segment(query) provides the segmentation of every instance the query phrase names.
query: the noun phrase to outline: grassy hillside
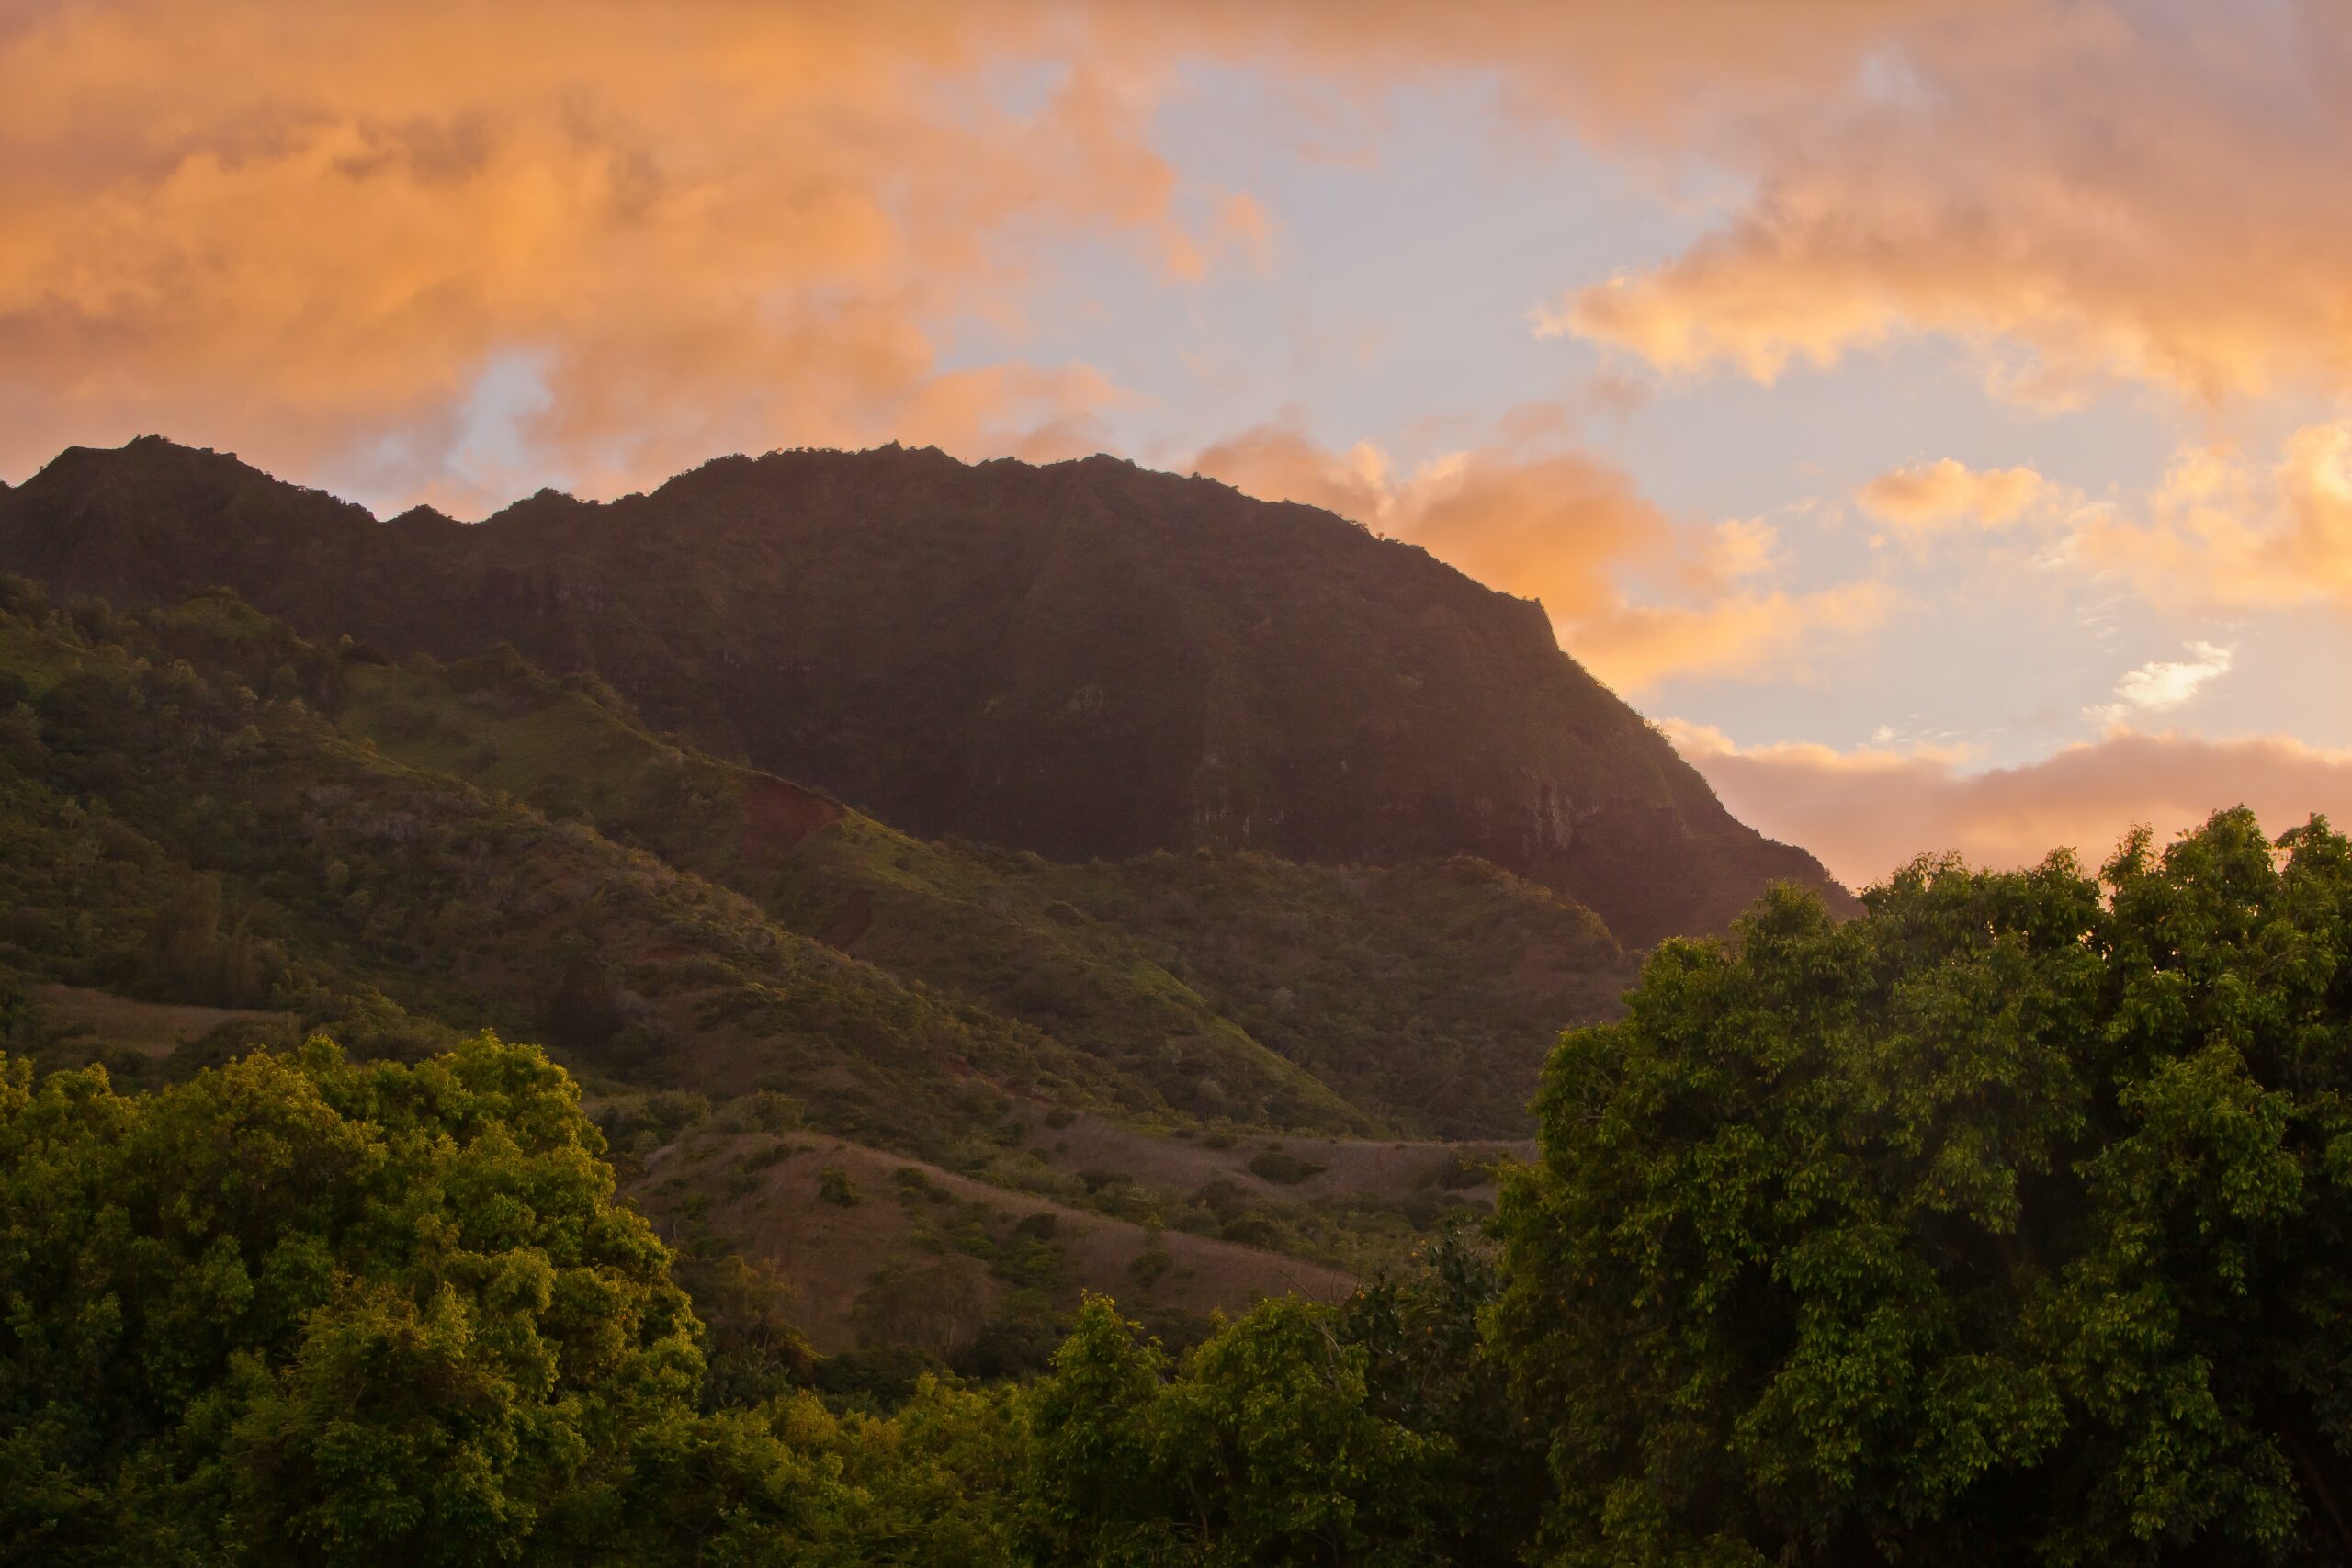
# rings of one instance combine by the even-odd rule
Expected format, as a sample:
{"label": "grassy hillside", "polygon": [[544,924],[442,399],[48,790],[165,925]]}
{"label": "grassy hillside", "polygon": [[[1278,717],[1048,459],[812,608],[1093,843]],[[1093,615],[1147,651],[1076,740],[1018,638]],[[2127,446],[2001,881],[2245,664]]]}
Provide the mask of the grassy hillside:
{"label": "grassy hillside", "polygon": [[1500,1136],[1524,1130],[1537,1061],[1561,1027],[1610,1016],[1634,967],[1594,916],[1546,889],[1471,859],[1370,870],[1299,865],[1262,854],[1204,852],[1069,867],[1023,852],[916,840],[824,795],[649,733],[619,697],[590,679],[551,680],[505,650],[459,662],[349,663],[339,723],[396,757],[503,790],[753,897],[782,925],[1024,1022],[1104,1060],[1190,1115],[1283,1125],[1381,1126],[1422,1135]]}
{"label": "grassy hillside", "polygon": [[1136,947],[1259,1039],[1357,1103],[1376,1106],[1423,1134],[1470,1139],[1522,1134],[1540,1062],[1565,1022],[1614,1018],[1638,967],[1590,912],[1488,863],[1465,857],[1383,868],[1304,866],[1261,855],[1193,852],[1073,866],[996,854],[1033,886],[1129,935]]}
{"label": "grassy hillside", "polygon": [[818,1350],[837,1355],[857,1347],[910,1348],[981,1376],[1035,1370],[1085,1291],[1112,1295],[1173,1335],[1193,1333],[1201,1314],[1272,1293],[1331,1299],[1405,1258],[1442,1223],[1490,1211],[1498,1160],[1530,1156],[1532,1145],[1395,1142],[1150,1127],[1114,1116],[1016,1106],[1017,1154],[979,1177],[808,1129],[764,1121],[757,1100],[715,1106],[674,1094],[598,1097],[590,1108],[608,1134],[627,1190],[673,1244],[715,1276],[777,1280],[787,1293],[780,1309]]}
{"label": "grassy hillside", "polygon": [[[789,1094],[838,1132],[937,1153],[988,1135],[1012,1095],[1153,1111],[1158,1100],[1092,1058],[1014,1022],[899,980],[775,924],[741,897],[495,792],[394,761],[318,716],[346,664],[232,606],[206,603],[143,625],[101,615],[44,615],[20,603],[0,620],[0,667],[14,672],[26,700],[8,711],[7,769],[0,783],[0,901],[10,910],[0,961],[38,978],[168,1002],[241,1008],[267,1000],[312,1022],[338,1022],[381,1001],[396,1034],[399,1018],[477,1020],[553,1043],[594,1079]],[[200,674],[173,649],[243,646],[247,666]],[[285,695],[259,695],[239,672]]]}

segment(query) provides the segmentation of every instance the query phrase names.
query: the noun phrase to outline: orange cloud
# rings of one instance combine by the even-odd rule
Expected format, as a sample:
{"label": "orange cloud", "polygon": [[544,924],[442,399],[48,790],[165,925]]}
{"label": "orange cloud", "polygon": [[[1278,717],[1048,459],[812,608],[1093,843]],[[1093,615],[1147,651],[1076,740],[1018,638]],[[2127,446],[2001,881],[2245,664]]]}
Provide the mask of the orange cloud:
{"label": "orange cloud", "polygon": [[[1623,470],[1584,453],[1505,445],[1448,454],[1400,475],[1382,448],[1366,442],[1339,454],[1318,447],[1293,424],[1256,427],[1201,452],[1192,466],[1260,497],[1318,505],[1427,550],[1480,581],[1544,604],[1566,649],[1620,691],[1640,691],[1672,677],[1755,678],[1801,668],[1816,645],[1856,637],[1872,629],[1892,607],[1892,591],[1872,581],[1796,593],[1775,586],[1778,533],[1762,520],[1734,520],[1708,528],[1691,528],[1647,501]],[[1556,423],[1521,410],[1511,425],[1544,430]],[[1638,595],[1631,585],[1645,579],[1663,586],[1662,596]]]}
{"label": "orange cloud", "polygon": [[1668,722],[1669,736],[1735,815],[1771,837],[1804,844],[1851,887],[1875,883],[1918,853],[1956,852],[1973,863],[2003,868],[2032,864],[2054,847],[2070,847],[2093,863],[2106,855],[2134,825],[2148,825],[2163,838],[2200,823],[2214,809],[2245,804],[2273,833],[2298,824],[2313,812],[2352,820],[2352,751],[2325,750],[2283,738],[2222,740],[2122,731],[2021,767],[1966,772],[1964,752],[1865,748],[1851,752],[1801,743],[1739,749],[1713,728]]}
{"label": "orange cloud", "polygon": [[2172,7],[2031,6],[2025,16],[1887,10],[1862,66],[1818,96],[1762,100],[1733,91],[1720,121],[1678,125],[1657,146],[1714,159],[1751,179],[1753,188],[1724,225],[1664,265],[1572,287],[1537,311],[1537,329],[1611,344],[1669,372],[1699,372],[1720,365],[1769,383],[1794,364],[1826,365],[1907,333],[1948,334],[1983,352],[1989,386],[2029,401],[2072,402],[2115,380],[2168,388],[2199,403],[2312,384],[2340,393],[2352,379],[2352,169],[2339,154],[2352,119],[2342,81],[2352,58],[2352,13],[2338,5],[2291,2],[2254,17]]}
{"label": "orange cloud", "polygon": [[2050,489],[2048,483],[2036,470],[2021,467],[1991,470],[1974,469],[1947,457],[1935,462],[1908,465],[1883,473],[1861,487],[1855,498],[1868,514],[1906,532],[1922,533],[1966,522],[1997,529],[2017,522]]}
{"label": "orange cloud", "polygon": [[[2325,5],[2290,6],[2276,28],[2220,16],[2161,28],[2121,11],[2035,0],[1673,0],[1635,7],[1480,0],[1441,10],[1402,0],[1085,6],[1068,0],[687,6],[368,0],[297,11],[261,0],[96,0],[6,7],[0,52],[0,466],[21,468],[62,443],[160,428],[300,470],[367,468],[396,490],[498,444],[592,491],[625,488],[722,448],[907,437],[965,451],[1062,452],[1100,439],[1093,419],[1121,394],[1091,367],[1014,364],[949,373],[952,324],[979,320],[1013,333],[1052,281],[1033,272],[1040,236],[1107,235],[1170,283],[1274,262],[1280,225],[1250,194],[1191,179],[1153,148],[1149,124],[1180,64],[1204,57],[1256,69],[1301,97],[1373,105],[1397,82],[1476,73],[1520,129],[1574,132],[1645,167],[1724,169],[1753,187],[1719,231],[1661,267],[1567,290],[1539,319],[1678,370],[1729,364],[1761,378],[1913,332],[1981,342],[2003,387],[2049,399],[2121,375],[2215,396],[2301,375],[2344,386],[2352,357],[2352,215],[2340,149],[2352,118],[2330,70],[2352,54],[2352,25]],[[484,387],[520,366],[540,393],[484,412]]]}
{"label": "orange cloud", "polygon": [[2128,576],[2158,601],[2199,608],[2238,609],[2312,604],[2352,610],[2352,417],[2299,429],[2289,437],[2278,462],[2265,469],[2223,448],[2188,448],[2177,455],[2165,477],[2146,501],[2144,517],[2094,517],[2075,534],[2075,551],[2086,563]]}
{"label": "orange cloud", "polygon": [[1140,59],[1198,53],[1376,91],[1404,80],[1473,70],[1498,80],[1506,111],[1522,121],[1566,122],[1583,134],[1613,141],[1686,140],[1702,126],[1750,121],[1759,113],[1837,96],[1889,40],[1930,32],[1946,20],[1980,17],[2013,23],[2039,0],[1654,0],[1646,6],[1560,5],[1545,0],[1475,0],[1442,8],[1410,0],[1297,0],[1270,6],[1261,0],[1194,0],[1182,6],[1100,6],[1088,17],[1102,47]]}
{"label": "orange cloud", "polygon": [[1671,678],[1763,679],[1773,676],[1804,677],[1821,650],[1851,647],[1882,626],[1901,602],[1897,591],[1876,581],[1859,581],[1805,592],[1742,588],[1699,604],[1624,604],[1563,630],[1564,640],[1579,660],[1622,692],[1640,693]]}
{"label": "orange cloud", "polygon": [[[904,438],[1001,451],[1070,439],[1115,393],[1089,367],[1015,366],[960,377],[941,370],[941,322],[967,314],[1013,327],[1035,279],[1019,258],[1035,234],[1089,231],[1123,239],[1170,280],[1266,257],[1272,222],[1247,196],[1186,182],[1147,142],[1158,78],[1086,55],[1048,6],[708,5],[654,12],[616,3],[483,6],[367,0],[308,11],[243,0],[198,6],[127,1],[17,9],[0,49],[0,464],[21,468],[64,443],[158,428],[293,468],[375,464],[390,482],[436,473],[463,445],[484,372],[525,365],[545,393],[511,413],[514,437],[538,462],[599,491],[644,481],[728,447]],[[992,68],[1038,61],[1046,91],[991,95]]]}

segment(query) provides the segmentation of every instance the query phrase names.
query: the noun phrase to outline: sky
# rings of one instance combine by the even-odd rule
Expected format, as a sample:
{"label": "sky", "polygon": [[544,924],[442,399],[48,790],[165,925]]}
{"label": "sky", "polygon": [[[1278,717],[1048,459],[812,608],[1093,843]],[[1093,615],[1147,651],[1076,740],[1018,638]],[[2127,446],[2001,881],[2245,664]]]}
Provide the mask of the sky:
{"label": "sky", "polygon": [[473,517],[544,486],[612,497],[726,452],[899,442],[1045,461],[1102,450],[1335,510],[1546,607],[1566,649],[1663,728],[1737,815],[1864,886],[1921,852],[2018,865],[2063,844],[2096,863],[2136,823],[2165,836],[2241,802],[2279,831],[2315,811],[2352,816],[2352,7],[2335,1],[1651,0],[1642,6],[1386,0],[619,5],[0,1],[0,477],[18,482],[62,447],[163,433],[393,512],[421,500]]}

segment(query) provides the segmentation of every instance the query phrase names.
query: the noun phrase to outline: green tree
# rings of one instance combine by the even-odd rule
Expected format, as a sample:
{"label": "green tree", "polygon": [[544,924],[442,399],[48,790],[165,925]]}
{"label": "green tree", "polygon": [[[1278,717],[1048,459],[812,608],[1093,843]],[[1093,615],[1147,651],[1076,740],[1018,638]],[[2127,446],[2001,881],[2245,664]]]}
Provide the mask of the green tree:
{"label": "green tree", "polygon": [[148,926],[146,947],[147,974],[156,992],[171,999],[209,1004],[220,1000],[223,987],[220,884],[216,876],[198,874],[186,878],[161,907]]}
{"label": "green tree", "polygon": [[483,1036],[420,1066],[349,1066],[332,1046],[314,1042],[296,1059],[257,1055],[142,1098],[118,1097],[97,1069],[32,1077],[21,1061],[0,1066],[0,1471],[33,1483],[0,1488],[0,1537],[22,1561],[492,1562],[582,1559],[581,1543],[607,1539],[630,1491],[637,1436],[689,1417],[700,1372],[695,1325],[645,1222],[612,1201],[612,1178],[568,1077],[537,1053]]}
{"label": "green tree", "polygon": [[1036,1561],[1057,1563],[1253,1565],[1419,1563],[1431,1561],[1432,1477],[1442,1446],[1367,1409],[1363,1351],[1336,1339],[1328,1310],[1289,1297],[1267,1302],[1221,1329],[1174,1367],[1103,1299],[1090,1297],[1047,1376],[1027,1394],[1030,1439],[1029,1546]]}
{"label": "green tree", "polygon": [[[323,1040],[289,1055],[251,1055],[143,1096],[119,1096],[97,1068],[33,1076],[26,1061],[0,1056],[0,1564],[726,1564],[735,1568],[1004,1565],[1023,1473],[1024,1437],[1007,1399],[922,1382],[891,1418],[835,1415],[807,1393],[702,1413],[703,1331],[668,1272],[670,1257],[640,1217],[613,1201],[613,1178],[570,1078],[539,1054],[485,1035],[417,1064],[352,1064]],[[787,1325],[763,1318],[765,1330],[795,1350]]]}
{"label": "green tree", "polygon": [[1668,942],[1651,960],[1623,1022],[1568,1034],[1548,1065],[1539,1100],[1543,1159],[1507,1181],[1500,1213],[1508,1287],[1491,1319],[1519,1393],[1548,1431],[1555,1491],[1544,1544],[1560,1563],[2344,1562],[2352,1551],[2352,851],[2318,820],[2271,845],[2241,810],[2157,852],[2141,834],[2093,881],[2063,854],[2027,873],[1988,874],[1923,860],[1867,897],[1867,914],[1841,926],[1793,891],[1765,899],[1727,944]]}
{"label": "green tree", "polygon": [[1417,1251],[1413,1266],[1384,1275],[1360,1289],[1341,1308],[1335,1328],[1343,1343],[1363,1348],[1367,1409],[1409,1430],[1442,1440],[1433,1456],[1435,1495],[1443,1504],[1431,1511],[1432,1540],[1442,1561],[1468,1564],[1519,1562],[1532,1540],[1548,1487],[1543,1433],[1510,1396],[1507,1369],[1485,1333],[1482,1319],[1498,1297],[1503,1283],[1493,1249],[1453,1224]]}

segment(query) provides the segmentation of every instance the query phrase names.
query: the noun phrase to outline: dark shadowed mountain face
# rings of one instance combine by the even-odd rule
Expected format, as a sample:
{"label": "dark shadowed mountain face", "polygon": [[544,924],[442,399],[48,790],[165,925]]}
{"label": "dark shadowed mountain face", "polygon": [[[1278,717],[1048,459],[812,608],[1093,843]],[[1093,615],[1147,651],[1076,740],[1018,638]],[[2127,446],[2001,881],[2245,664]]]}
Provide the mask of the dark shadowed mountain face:
{"label": "dark shadowed mountain face", "polygon": [[792,452],[715,460],[646,494],[593,505],[546,491],[474,525],[419,509],[387,523],[323,493],[281,483],[227,457],[147,437],[117,450],[71,449],[0,502],[0,569],[134,606],[224,584],[311,635],[349,634],[393,651],[463,657],[504,640],[554,671],[594,670],[661,724],[767,770],[825,786],[894,824],[1075,859],[1181,847],[1259,848],[1306,862],[1385,862],[1461,852],[1486,857],[1589,904],[1629,942],[1721,928],[1770,881],[1793,878],[1846,901],[1814,858],[1737,823],[1659,735],[1557,648],[1543,611],[1334,515],[1101,457],[1040,468],[1007,460],[968,467],[934,451]]}

